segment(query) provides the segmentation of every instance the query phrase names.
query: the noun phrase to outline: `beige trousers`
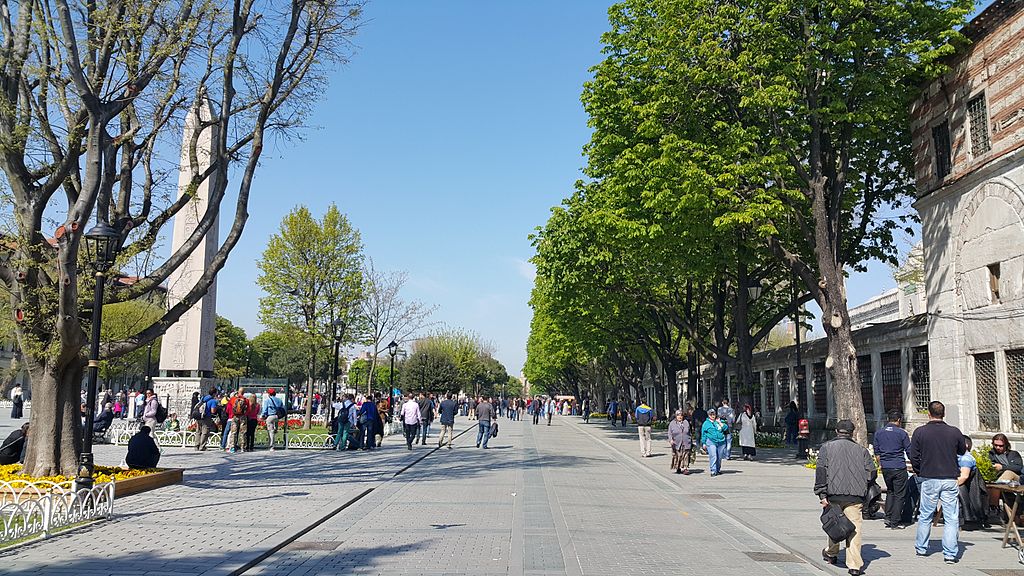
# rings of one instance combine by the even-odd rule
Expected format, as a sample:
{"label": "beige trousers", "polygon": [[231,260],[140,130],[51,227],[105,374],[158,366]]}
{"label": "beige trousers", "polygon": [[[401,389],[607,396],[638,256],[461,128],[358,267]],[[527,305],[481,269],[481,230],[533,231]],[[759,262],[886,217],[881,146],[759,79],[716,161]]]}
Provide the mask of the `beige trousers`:
{"label": "beige trousers", "polygon": [[651,426],[638,426],[638,430],[640,442],[641,455],[645,457],[651,455]]}
{"label": "beige trousers", "polygon": [[[847,552],[846,557],[846,568],[851,569],[860,570],[864,564],[861,554],[861,543],[862,509],[863,505],[860,503],[832,503],[832,505],[841,507],[843,513],[854,525],[856,530],[846,541]],[[831,556],[837,556],[840,549],[840,542],[834,542],[829,538],[827,541],[826,553]]]}
{"label": "beige trousers", "polygon": [[438,445],[439,447],[444,446],[446,435],[448,439],[448,444],[450,448],[452,446],[453,438],[453,426],[447,425],[442,424],[442,428],[439,439]]}

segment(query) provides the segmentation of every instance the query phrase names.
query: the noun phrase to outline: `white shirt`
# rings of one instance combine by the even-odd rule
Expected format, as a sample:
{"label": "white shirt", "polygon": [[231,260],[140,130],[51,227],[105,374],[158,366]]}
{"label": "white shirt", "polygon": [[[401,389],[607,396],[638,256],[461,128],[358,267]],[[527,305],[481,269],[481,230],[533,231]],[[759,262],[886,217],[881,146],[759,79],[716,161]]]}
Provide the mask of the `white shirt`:
{"label": "white shirt", "polygon": [[418,425],[420,420],[420,409],[418,404],[415,400],[411,399],[403,404],[401,411],[401,415],[404,423],[411,425]]}

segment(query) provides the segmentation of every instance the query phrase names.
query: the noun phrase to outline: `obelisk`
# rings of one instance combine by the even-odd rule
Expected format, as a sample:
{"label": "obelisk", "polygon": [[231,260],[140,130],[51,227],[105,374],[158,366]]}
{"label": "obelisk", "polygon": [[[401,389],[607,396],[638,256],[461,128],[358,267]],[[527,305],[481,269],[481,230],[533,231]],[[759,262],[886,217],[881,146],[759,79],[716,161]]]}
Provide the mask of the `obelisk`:
{"label": "obelisk", "polygon": [[[188,403],[193,392],[203,390],[213,383],[215,329],[216,325],[216,282],[203,297],[169,328],[162,338],[160,358],[160,377],[154,379],[154,389],[163,401],[170,399],[168,410],[177,411],[180,418],[187,419]],[[166,298],[168,309],[179,303],[193,287],[208,267],[218,248],[218,232],[219,218],[215,217],[212,225],[201,243],[168,278]],[[215,175],[199,184],[192,197],[174,217],[171,248],[173,254],[189,239],[206,213],[211,188],[216,184]],[[210,116],[209,104],[205,100],[192,108],[186,119],[181,149],[178,191],[178,198],[188,194],[193,175],[190,159],[190,148],[201,117],[207,120]],[[200,174],[210,166],[212,144],[217,135],[215,127],[207,127],[199,133],[196,144],[197,169]]]}

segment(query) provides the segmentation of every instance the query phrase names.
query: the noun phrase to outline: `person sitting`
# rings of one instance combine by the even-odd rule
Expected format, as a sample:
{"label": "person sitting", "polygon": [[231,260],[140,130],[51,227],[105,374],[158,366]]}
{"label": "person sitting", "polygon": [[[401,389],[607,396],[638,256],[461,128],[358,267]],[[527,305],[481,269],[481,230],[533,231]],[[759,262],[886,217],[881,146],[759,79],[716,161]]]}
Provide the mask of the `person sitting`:
{"label": "person sitting", "polygon": [[93,422],[93,434],[101,434],[105,433],[112,423],[115,417],[111,403],[107,403],[98,418]]}
{"label": "person sitting", "polygon": [[24,461],[24,455],[28,437],[29,427],[29,423],[25,423],[18,429],[14,430],[0,446],[0,465],[6,465],[13,464]]}
{"label": "person sitting", "polygon": [[987,504],[988,496],[984,480],[978,472],[975,457],[971,454],[972,442],[970,438],[965,435],[964,440],[968,450],[958,458],[960,472],[957,482],[959,494],[959,503],[960,511],[959,518],[962,526],[976,526],[984,528],[988,526]]}
{"label": "person sitting", "polygon": [[159,449],[150,434],[152,430],[148,425],[143,425],[139,430],[129,441],[127,455],[125,461],[129,468],[134,469],[138,469],[155,468],[158,464],[161,455]]}
{"label": "person sitting", "polygon": [[[1002,483],[1007,483],[1013,481],[1019,481],[1024,472],[1024,462],[1020,453],[1011,449],[1011,444],[1005,434],[998,433],[993,436],[991,443],[992,448],[989,452],[989,457],[993,467],[998,474],[996,481]],[[1000,496],[1004,498],[1008,505],[1012,508],[1016,496],[999,490],[990,490],[989,495],[989,505],[993,512],[997,509]]]}
{"label": "person sitting", "polygon": [[167,418],[164,422],[162,426],[164,431],[175,432],[180,431],[180,422],[177,417],[176,413],[170,413]]}

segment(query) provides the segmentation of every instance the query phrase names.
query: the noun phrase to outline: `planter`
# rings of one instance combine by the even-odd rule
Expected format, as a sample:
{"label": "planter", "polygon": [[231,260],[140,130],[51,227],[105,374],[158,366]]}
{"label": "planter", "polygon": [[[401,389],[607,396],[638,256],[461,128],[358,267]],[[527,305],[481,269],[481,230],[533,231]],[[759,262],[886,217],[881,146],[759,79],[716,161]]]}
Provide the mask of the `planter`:
{"label": "planter", "polygon": [[151,490],[179,483],[183,480],[183,469],[178,468],[162,469],[157,472],[138,477],[121,480],[116,480],[114,484],[114,496],[118,498]]}

